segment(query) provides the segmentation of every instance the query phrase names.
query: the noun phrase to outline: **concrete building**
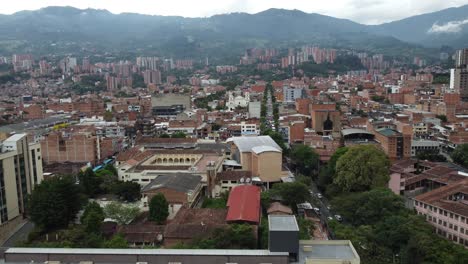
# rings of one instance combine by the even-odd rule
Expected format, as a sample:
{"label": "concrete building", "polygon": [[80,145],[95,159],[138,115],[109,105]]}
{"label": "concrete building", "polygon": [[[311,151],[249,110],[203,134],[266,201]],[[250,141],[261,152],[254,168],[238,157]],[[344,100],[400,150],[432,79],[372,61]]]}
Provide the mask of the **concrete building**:
{"label": "concrete building", "polygon": [[161,72],[158,70],[147,70],[143,72],[144,82],[144,83],[148,85],[151,84],[156,84],[158,85],[162,83],[161,76]]}
{"label": "concrete building", "polygon": [[260,118],[261,116],[261,102],[259,101],[255,101],[253,102],[249,102],[248,106],[249,114],[249,118]]}
{"label": "concrete building", "polygon": [[282,149],[268,136],[259,136],[255,137],[236,137],[228,139],[227,142],[231,144],[231,159],[242,166],[242,170],[251,171],[253,177],[257,177],[263,183],[269,186],[272,182],[280,182],[282,174]]}
{"label": "concrete building", "polygon": [[462,101],[468,101],[468,49],[463,49],[458,51],[455,55],[455,68],[451,69],[450,84],[450,88],[454,91],[459,92],[461,97]]}
{"label": "concrete building", "polygon": [[202,176],[183,173],[177,173],[175,174],[165,174],[159,175],[141,190],[143,196],[142,200],[145,206],[148,206],[150,201],[155,195],[160,193],[164,195],[169,205],[169,212],[176,212],[184,205],[190,207],[194,206],[200,197],[202,186]]}
{"label": "concrete building", "polygon": [[160,116],[175,117],[186,110],[191,110],[191,99],[189,95],[173,94],[160,94],[152,96],[151,101],[153,115]]}
{"label": "concrete building", "polygon": [[295,103],[296,99],[305,98],[306,94],[305,89],[302,87],[296,87],[288,86],[284,86],[283,89],[283,102]]}
{"label": "concrete building", "polygon": [[423,215],[429,223],[435,227],[436,233],[454,242],[462,245],[468,248],[468,202],[468,182],[467,178],[462,180],[439,188],[415,197],[414,200],[414,205],[416,210],[419,215]]}
{"label": "concrete building", "polygon": [[210,171],[220,172],[228,147],[222,144],[209,143],[205,144],[197,144],[196,139],[152,138],[142,138],[141,140],[137,138],[137,146],[119,154],[116,159],[116,166],[118,171],[119,179],[125,181],[131,181],[136,182],[143,186],[148,184],[159,175],[174,175],[182,173],[187,173],[201,176],[203,185],[207,185]]}
{"label": "concrete building", "polygon": [[40,144],[36,143],[29,143],[28,139],[26,134],[16,134],[0,142],[0,242],[3,242],[14,231],[16,226],[21,223],[23,219],[22,215],[25,214],[26,208],[25,204],[28,195],[33,190],[35,185],[40,183],[43,179],[42,156]]}
{"label": "concrete building", "polygon": [[245,91],[244,96],[240,95],[235,95],[235,93],[230,91],[228,101],[226,104],[227,109],[231,111],[234,110],[239,107],[243,108],[247,107],[250,101],[250,93]]}
{"label": "concrete building", "polygon": [[375,140],[380,143],[381,146],[384,151],[389,157],[391,159],[400,159],[407,158],[411,157],[411,135],[405,135],[393,129],[387,128],[383,128],[375,130]]}
{"label": "concrete building", "polygon": [[413,157],[417,156],[418,153],[423,152],[428,152],[439,153],[441,149],[441,144],[439,141],[425,140],[412,140],[411,143],[411,156]]}

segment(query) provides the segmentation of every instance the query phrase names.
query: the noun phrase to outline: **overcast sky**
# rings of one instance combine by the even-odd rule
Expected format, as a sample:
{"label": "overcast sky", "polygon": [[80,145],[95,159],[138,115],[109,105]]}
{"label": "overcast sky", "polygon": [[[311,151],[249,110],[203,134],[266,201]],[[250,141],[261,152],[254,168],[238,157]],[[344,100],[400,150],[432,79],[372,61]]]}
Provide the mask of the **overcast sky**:
{"label": "overcast sky", "polygon": [[298,9],[310,13],[317,13],[342,18],[346,18],[365,24],[377,24],[396,20],[411,16],[440,10],[451,7],[455,7],[468,4],[468,0],[325,0],[207,0],[93,0],[1,0],[6,2],[0,5],[0,13],[9,14],[23,10],[33,10],[48,6],[63,6],[67,5],[82,8],[91,8],[106,9],[114,13],[130,12],[157,15],[176,15],[190,17],[203,17],[221,13],[240,12],[256,13],[271,8]]}

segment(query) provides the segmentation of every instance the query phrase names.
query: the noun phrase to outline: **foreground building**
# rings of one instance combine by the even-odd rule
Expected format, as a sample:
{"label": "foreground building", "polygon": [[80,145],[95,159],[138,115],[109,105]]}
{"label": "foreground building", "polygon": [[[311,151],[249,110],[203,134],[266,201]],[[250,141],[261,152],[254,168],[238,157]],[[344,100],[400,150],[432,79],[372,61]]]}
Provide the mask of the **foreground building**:
{"label": "foreground building", "polygon": [[[309,241],[299,240],[299,228],[295,216],[283,215],[269,216],[269,248],[264,250],[250,249],[192,249],[188,250],[182,249],[85,249],[31,248],[10,248],[5,251],[5,263],[93,263],[97,264],[104,263],[123,263],[158,264],[163,263],[180,264],[184,263],[197,264],[222,264],[226,263],[259,264],[263,263],[278,264],[340,264],[344,263],[359,264],[360,258],[350,241]],[[189,213],[181,219],[175,220],[174,229],[169,232],[165,232],[164,236],[178,236],[170,244],[191,238],[182,235],[195,232],[211,232],[205,227],[210,226],[191,221],[192,217]],[[222,218],[217,215],[213,215],[214,224],[216,224],[216,218]],[[214,209],[197,209],[206,210],[207,214]]]}
{"label": "foreground building", "polygon": [[41,148],[39,143],[29,143],[28,138],[26,134],[16,134],[0,142],[0,243],[9,237],[14,230],[15,232],[15,227],[23,221],[23,216],[26,212],[26,203],[27,195],[31,193],[35,185],[40,183],[43,178],[43,173],[41,153]]}

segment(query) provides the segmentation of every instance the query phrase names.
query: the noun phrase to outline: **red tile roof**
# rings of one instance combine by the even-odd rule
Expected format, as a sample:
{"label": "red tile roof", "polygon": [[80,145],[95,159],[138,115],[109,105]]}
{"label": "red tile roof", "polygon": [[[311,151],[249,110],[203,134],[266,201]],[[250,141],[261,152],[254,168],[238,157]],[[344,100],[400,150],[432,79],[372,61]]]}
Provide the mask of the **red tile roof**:
{"label": "red tile roof", "polygon": [[228,213],[226,217],[226,221],[231,222],[235,222],[240,221],[253,223],[258,224],[260,220],[260,188],[256,186],[248,185],[242,185],[233,188],[230,193],[229,198],[227,203],[228,209]]}

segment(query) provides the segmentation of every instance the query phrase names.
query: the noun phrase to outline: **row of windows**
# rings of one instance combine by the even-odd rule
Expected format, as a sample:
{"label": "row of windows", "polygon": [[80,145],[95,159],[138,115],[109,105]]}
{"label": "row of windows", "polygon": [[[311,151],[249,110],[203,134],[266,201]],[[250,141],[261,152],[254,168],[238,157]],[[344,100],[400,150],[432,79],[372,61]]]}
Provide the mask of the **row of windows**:
{"label": "row of windows", "polygon": [[448,233],[447,232],[443,230],[438,229],[437,228],[436,233],[449,239],[455,242],[465,246],[468,246],[468,240],[466,239],[461,238],[454,234]]}
{"label": "row of windows", "polygon": [[418,201],[415,201],[415,205],[427,209],[432,212],[437,213],[444,216],[448,217],[452,219],[458,220],[463,223],[467,223],[468,219],[466,217],[462,216],[460,216],[451,212],[429,205],[423,203]]}
{"label": "row of windows", "polygon": [[462,227],[459,228],[457,225],[451,223],[447,223],[447,222],[440,219],[438,219],[429,215],[428,217],[427,215],[427,220],[430,222],[432,222],[441,226],[447,227],[455,231],[461,230],[459,231],[461,232],[459,233],[468,235],[468,229],[466,229]]}

